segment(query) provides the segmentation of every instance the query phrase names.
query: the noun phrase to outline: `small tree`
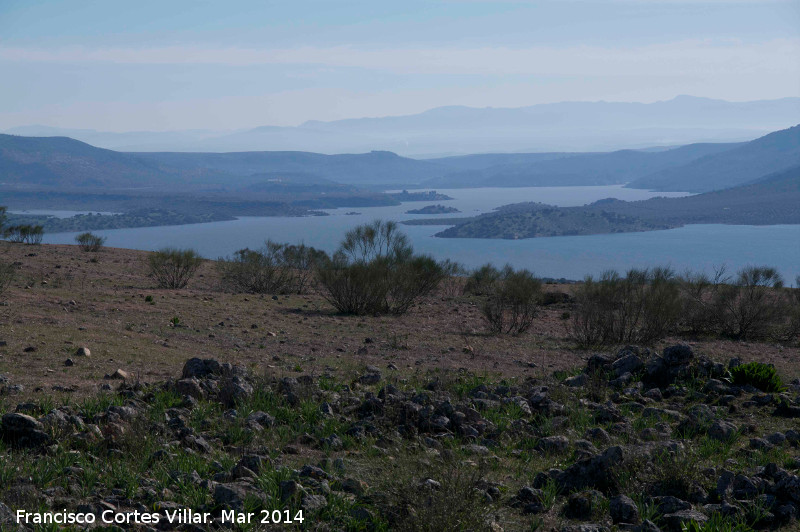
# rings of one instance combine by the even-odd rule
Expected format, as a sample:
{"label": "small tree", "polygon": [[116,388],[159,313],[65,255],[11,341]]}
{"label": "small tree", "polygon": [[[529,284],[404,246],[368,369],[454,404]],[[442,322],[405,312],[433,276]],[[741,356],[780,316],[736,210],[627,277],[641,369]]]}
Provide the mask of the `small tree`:
{"label": "small tree", "polygon": [[500,273],[499,277],[488,288],[488,297],[482,308],[484,315],[489,323],[490,330],[495,333],[520,334],[529,329],[537,312],[542,293],[542,282],[526,269],[516,271],[510,266],[506,266]]}
{"label": "small tree", "polygon": [[99,251],[106,241],[106,237],[101,237],[90,232],[85,232],[75,237],[75,240],[80,247],[85,252],[95,252]]}
{"label": "small tree", "polygon": [[181,289],[186,287],[189,281],[193,277],[203,260],[198,253],[191,249],[181,250],[174,248],[165,248],[150,254],[149,259],[150,274],[156,281],[159,288],[176,289]]}

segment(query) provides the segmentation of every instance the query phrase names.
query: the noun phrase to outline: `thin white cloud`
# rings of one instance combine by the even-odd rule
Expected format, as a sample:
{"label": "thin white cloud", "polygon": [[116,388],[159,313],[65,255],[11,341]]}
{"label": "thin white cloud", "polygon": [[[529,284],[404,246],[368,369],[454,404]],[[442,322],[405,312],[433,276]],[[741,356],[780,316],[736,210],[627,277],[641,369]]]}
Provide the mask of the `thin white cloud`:
{"label": "thin white cloud", "polygon": [[667,75],[721,71],[752,73],[782,71],[785,75],[800,74],[800,39],[775,39],[758,43],[731,41],[690,40],[647,46],[614,48],[593,46],[551,47],[541,46],[522,48],[498,47],[456,48],[401,48],[367,49],[352,46],[304,47],[280,49],[228,48],[210,48],[190,46],[173,46],[153,48],[82,48],[41,49],[17,47],[0,47],[0,61],[64,63],[104,63],[117,64],[254,66],[259,65],[320,65],[328,67],[362,68],[404,74],[569,75],[613,75],[634,72]]}

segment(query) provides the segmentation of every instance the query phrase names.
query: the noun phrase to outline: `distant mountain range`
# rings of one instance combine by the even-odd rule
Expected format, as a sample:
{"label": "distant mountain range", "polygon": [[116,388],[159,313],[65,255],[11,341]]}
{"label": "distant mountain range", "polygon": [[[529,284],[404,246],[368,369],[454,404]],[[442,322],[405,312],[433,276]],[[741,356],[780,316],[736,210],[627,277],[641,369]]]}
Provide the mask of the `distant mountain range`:
{"label": "distant mountain range", "polygon": [[391,152],[328,155],[308,152],[242,152],[220,153],[146,152],[118,152],[94,147],[72,139],[60,137],[27,137],[0,135],[0,186],[27,189],[35,188],[128,191],[140,189],[191,192],[211,191],[251,195],[344,192],[362,188],[438,188],[485,187],[572,186],[626,184],[630,187],[662,190],[700,192],[732,187],[800,164],[800,125],[744,143],[702,143],[667,149],[625,150],[603,153],[482,154],[419,160],[400,156]]}
{"label": "distant mountain range", "polygon": [[390,151],[407,156],[425,156],[496,152],[610,151],[626,148],[746,141],[800,122],[800,98],[793,97],[767,101],[733,102],[680,95],[672,100],[652,103],[570,102],[536,105],[518,108],[473,108],[457,106],[435,108],[415,115],[341,120],[329,122],[310,121],[295,127],[266,126],[231,132],[220,132],[201,130],[164,132],[131,132],[119,133],[34,126],[11,128],[4,133],[29,136],[68,136],[103,148],[126,151],[236,152],[247,151],[309,151],[329,154],[378,151]]}
{"label": "distant mountain range", "polygon": [[403,185],[421,182],[446,173],[448,169],[434,163],[401,157],[389,152],[374,152],[363,154],[328,155],[305,152],[178,153],[127,153],[97,148],[70,138],[58,137],[23,137],[0,134],[0,187],[30,188],[35,187],[72,189],[133,190],[139,189],[186,190],[186,185],[193,185],[195,192],[210,188],[230,190],[245,188],[249,190],[266,189],[278,183],[302,186],[316,192],[325,187],[362,184]]}

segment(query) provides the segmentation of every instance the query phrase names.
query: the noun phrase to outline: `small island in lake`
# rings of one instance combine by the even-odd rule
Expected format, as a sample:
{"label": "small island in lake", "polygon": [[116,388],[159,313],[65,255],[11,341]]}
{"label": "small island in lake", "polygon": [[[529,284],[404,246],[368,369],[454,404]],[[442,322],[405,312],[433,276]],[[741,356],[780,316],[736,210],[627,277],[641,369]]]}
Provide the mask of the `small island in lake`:
{"label": "small island in lake", "polygon": [[453,207],[449,207],[439,204],[436,205],[429,205],[418,209],[414,209],[406,211],[406,214],[425,214],[432,215],[439,214],[460,213],[461,211]]}

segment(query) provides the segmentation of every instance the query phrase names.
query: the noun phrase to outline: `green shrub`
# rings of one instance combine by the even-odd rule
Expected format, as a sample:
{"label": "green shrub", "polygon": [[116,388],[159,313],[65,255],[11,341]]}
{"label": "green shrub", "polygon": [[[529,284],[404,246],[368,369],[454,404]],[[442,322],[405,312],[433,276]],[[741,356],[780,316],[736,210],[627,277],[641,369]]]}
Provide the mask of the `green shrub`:
{"label": "green shrub", "polygon": [[189,281],[193,277],[203,260],[198,253],[191,249],[181,250],[173,248],[165,248],[150,254],[149,258],[150,276],[154,278],[159,288],[176,289],[181,289],[186,287]]}
{"label": "green shrub", "polygon": [[531,325],[537,312],[542,293],[542,282],[526,269],[516,271],[510,266],[506,266],[495,281],[487,288],[488,295],[482,309],[483,313],[489,324],[490,330],[495,333],[518,334],[525,332]]}
{"label": "green shrub", "polygon": [[669,268],[654,268],[641,270],[631,269],[624,278],[614,271],[604,272],[598,281],[588,276],[575,292],[576,307],[572,317],[572,337],[583,347],[613,344],[642,343],[647,344],[659,340],[675,329],[681,314],[681,300],[678,280]]}
{"label": "green shrub", "polygon": [[75,237],[75,240],[82,250],[86,252],[95,252],[99,251],[106,241],[106,237],[101,237],[90,232],[85,232]]}
{"label": "green shrub", "polygon": [[781,379],[773,365],[757,362],[752,362],[734,367],[731,371],[731,380],[733,384],[739,386],[750,385],[764,392],[781,392],[784,388]]}
{"label": "green shrub", "polygon": [[391,313],[400,314],[406,312],[416,300],[434,291],[444,277],[442,266],[429,256],[415,255],[407,237],[399,231],[396,222],[375,221],[371,224],[359,226],[347,233],[338,251],[330,258],[321,262],[317,268],[317,277],[325,292],[325,297],[340,312],[354,314],[380,314]]}

